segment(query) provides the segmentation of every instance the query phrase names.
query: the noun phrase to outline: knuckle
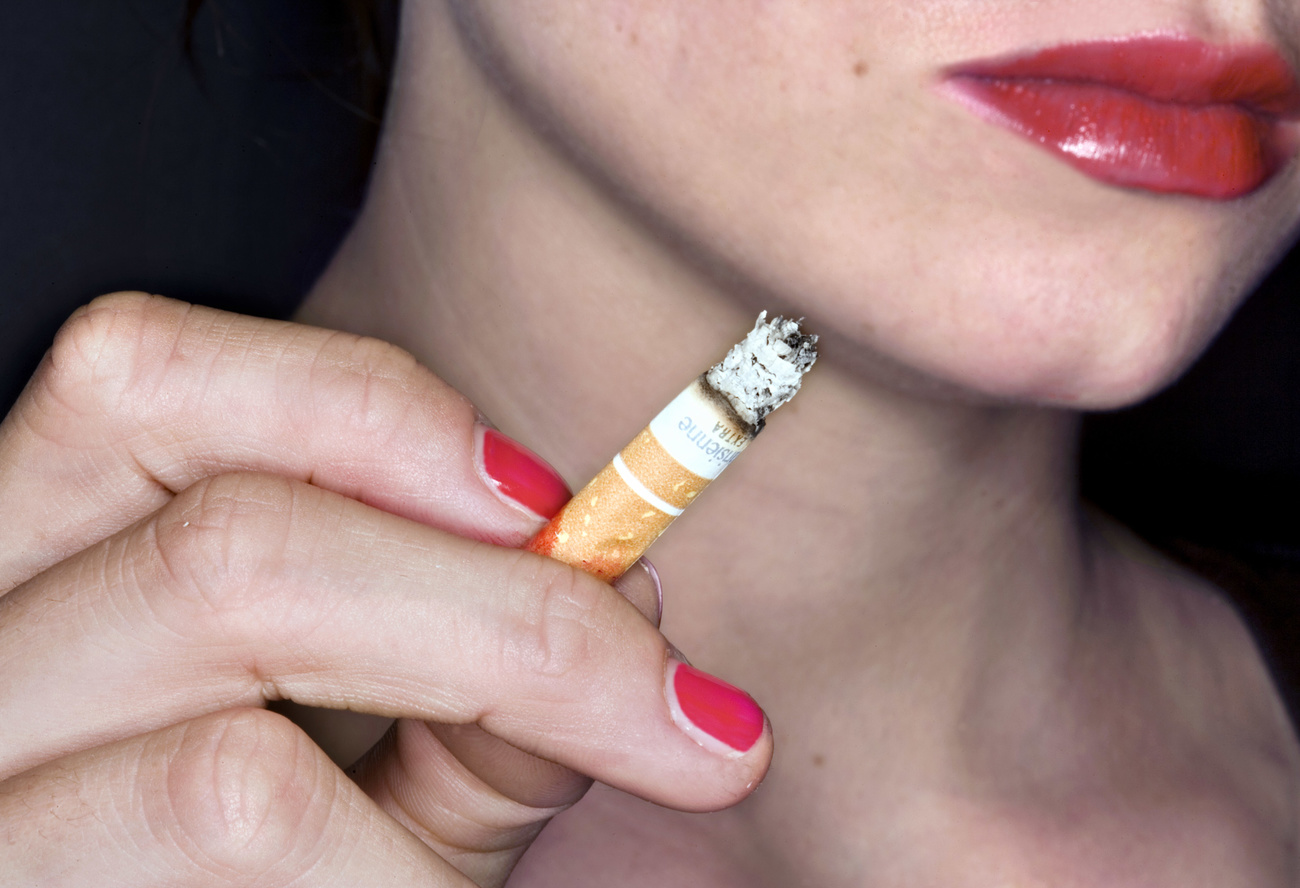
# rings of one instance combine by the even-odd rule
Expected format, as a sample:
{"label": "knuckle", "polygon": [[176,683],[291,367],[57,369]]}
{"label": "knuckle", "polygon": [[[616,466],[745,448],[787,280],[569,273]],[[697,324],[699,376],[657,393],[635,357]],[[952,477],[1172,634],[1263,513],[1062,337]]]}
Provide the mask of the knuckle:
{"label": "knuckle", "polygon": [[313,381],[317,383],[316,396],[332,406],[339,419],[339,433],[371,440],[378,436],[394,436],[409,425],[407,421],[415,411],[461,409],[468,417],[469,403],[439,380],[404,349],[379,339],[335,332],[319,348],[313,369]]}
{"label": "knuckle", "polygon": [[297,493],[295,482],[280,477],[247,473],[235,473],[205,478],[186,489],[159,512],[148,528],[149,548],[145,557],[149,579],[140,586],[162,594],[161,605],[178,605],[187,609],[198,608],[206,615],[222,618],[239,613],[267,600],[267,594],[281,578],[295,519]]}
{"label": "knuckle", "polygon": [[506,672],[521,672],[547,678],[564,677],[592,660],[592,639],[607,611],[603,585],[565,566],[519,553],[509,572],[507,586],[515,617],[508,625],[507,636],[503,643]]}
{"label": "knuckle", "polygon": [[75,311],[57,332],[40,377],[46,389],[62,403],[80,413],[99,413],[121,399],[139,376],[142,364],[151,350],[145,346],[151,331],[170,321],[180,303],[142,293],[124,292],[100,297]]}
{"label": "knuckle", "polygon": [[283,867],[295,867],[323,850],[339,787],[333,769],[305,735],[288,720],[263,710],[249,709],[219,713],[184,725],[163,769],[159,791],[168,821],[174,824],[179,850],[204,869],[253,878]]}

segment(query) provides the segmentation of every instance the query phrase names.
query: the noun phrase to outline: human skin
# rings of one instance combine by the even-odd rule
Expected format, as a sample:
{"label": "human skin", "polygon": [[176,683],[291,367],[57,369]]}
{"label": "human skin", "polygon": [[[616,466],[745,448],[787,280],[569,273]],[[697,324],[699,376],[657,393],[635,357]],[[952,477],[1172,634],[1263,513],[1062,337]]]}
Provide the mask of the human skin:
{"label": "human skin", "polygon": [[[759,793],[722,814],[682,815],[635,799],[700,810],[740,801],[765,770],[770,737],[738,764],[634,738],[669,739],[657,684],[667,643],[609,589],[490,546],[460,547],[457,535],[510,543],[527,534],[516,513],[491,511],[464,447],[474,412],[414,366],[374,343],[255,323],[234,345],[199,324],[198,359],[162,402],[181,413],[136,432],[114,412],[142,402],[159,370],[126,374],[138,396],[76,402],[77,375],[36,384],[5,433],[43,486],[27,498],[66,520],[69,480],[97,476],[29,432],[40,417],[67,417],[73,453],[109,430],[148,449],[112,448],[150,497],[132,506],[146,528],[155,509],[176,529],[210,484],[235,513],[266,517],[286,483],[314,558],[294,562],[297,589],[326,583],[326,616],[306,593],[287,600],[306,623],[266,638],[246,628],[227,670],[254,691],[172,689],[144,710],[166,732],[167,699],[202,700],[207,712],[184,737],[271,738],[242,748],[257,782],[219,781],[227,811],[256,810],[263,798],[339,798],[294,821],[272,805],[282,844],[220,845],[223,874],[262,865],[264,885],[301,877],[310,854],[274,853],[342,842],[353,870],[308,869],[307,884],[455,880],[427,851],[430,846],[485,884],[500,884],[536,827],[584,787],[579,776],[512,753],[508,740],[621,787],[596,790],[541,835],[511,885],[1279,885],[1296,871],[1298,748],[1249,635],[1214,591],[1078,509],[1073,486],[1074,406],[1125,403],[1146,394],[1191,359],[1290,235],[1298,198],[1294,163],[1259,193],[1227,205],[1099,185],[966,111],[933,88],[944,65],[1027,47],[1156,29],[1288,47],[1283,9],[1233,5],[843,3],[411,2],[407,4],[392,113],[364,215],[302,311],[302,320],[398,343],[576,483],[587,479],[678,390],[748,328],[759,306],[808,315],[824,354],[805,390],[654,550],[668,585],[664,632],[699,665],[752,691],[771,716],[780,752]],[[540,717],[524,684],[505,705],[484,705],[484,682],[416,628],[490,621],[505,573],[512,603],[565,577],[587,602],[600,674],[563,686]],[[107,818],[61,818],[56,804],[112,797],[122,760],[166,768],[182,750],[179,786],[215,760],[210,744],[177,745],[167,733],[143,751],[81,736],[81,756],[34,767],[5,785],[15,846],[72,884],[105,884],[99,870],[76,881],[73,855]],[[428,729],[408,719],[359,778],[377,807],[325,766],[285,769],[286,758],[316,762],[301,734],[226,707],[268,694],[392,715],[484,721],[487,732]],[[0,605],[19,616],[83,599],[103,552],[81,541],[8,546],[38,560],[10,569],[11,582],[57,564]],[[59,643],[51,620],[8,624],[66,678],[53,721],[28,697],[26,747],[49,750],[52,721],[72,727],[87,719],[79,653],[112,645]],[[199,392],[243,392],[244,355],[277,357],[252,379],[298,382],[241,408],[256,429],[222,427]],[[367,425],[369,398],[346,399],[328,384],[334,348],[384,356],[341,378],[393,385],[389,423]],[[97,306],[128,318],[116,336],[88,335],[84,314],[65,337],[97,348],[178,323],[176,308],[126,298]],[[113,839],[123,841],[243,822],[176,805],[150,807]],[[461,817],[486,826],[469,854],[430,827]],[[399,590],[378,620],[337,593],[374,587]],[[359,554],[329,534],[352,525],[393,544]],[[456,589],[454,614],[428,613],[423,588]],[[241,627],[283,628],[282,611],[239,611]],[[26,514],[8,518],[12,540],[49,538]],[[158,446],[179,439],[222,443],[217,454]],[[236,551],[275,536],[247,521]],[[302,664],[315,638],[344,653]],[[416,627],[395,645],[374,624]],[[119,481],[90,488],[110,502]]]}

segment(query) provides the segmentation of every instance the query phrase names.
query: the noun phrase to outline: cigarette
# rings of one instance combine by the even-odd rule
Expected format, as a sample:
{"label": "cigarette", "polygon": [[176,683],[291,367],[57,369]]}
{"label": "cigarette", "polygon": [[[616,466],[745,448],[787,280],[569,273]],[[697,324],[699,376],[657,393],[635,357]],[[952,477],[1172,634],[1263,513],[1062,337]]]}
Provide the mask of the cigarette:
{"label": "cigarette", "polygon": [[557,559],[610,582],[622,575],[684,510],[744,450],[765,425],[766,416],[793,397],[817,357],[816,336],[803,332],[799,322],[777,316],[769,321],[763,311],[747,337],[731,349],[725,358],[691,383],[537,534],[527,547],[530,551]]}

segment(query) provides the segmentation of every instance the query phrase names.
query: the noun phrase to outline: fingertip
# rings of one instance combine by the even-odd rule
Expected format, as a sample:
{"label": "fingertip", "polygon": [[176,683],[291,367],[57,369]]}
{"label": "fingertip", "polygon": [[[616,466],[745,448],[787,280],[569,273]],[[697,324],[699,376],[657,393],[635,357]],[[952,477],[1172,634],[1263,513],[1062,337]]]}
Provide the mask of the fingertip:
{"label": "fingertip", "polygon": [[491,491],[505,503],[535,519],[538,529],[557,514],[573,495],[566,483],[556,470],[535,453],[480,420],[474,426],[474,442],[476,467],[481,478]]}
{"label": "fingertip", "polygon": [[737,759],[754,750],[765,736],[771,736],[767,716],[754,699],[745,691],[678,660],[669,658],[666,673],[665,693],[673,723],[691,739],[707,750],[728,759]]}

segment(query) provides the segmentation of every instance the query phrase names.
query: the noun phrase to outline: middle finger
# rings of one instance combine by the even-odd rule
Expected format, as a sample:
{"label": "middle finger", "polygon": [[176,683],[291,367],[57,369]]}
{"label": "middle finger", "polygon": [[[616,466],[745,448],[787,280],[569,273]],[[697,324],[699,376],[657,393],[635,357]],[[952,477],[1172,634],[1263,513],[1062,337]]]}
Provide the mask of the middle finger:
{"label": "middle finger", "polygon": [[150,518],[38,576],[0,600],[0,669],[10,682],[0,706],[0,775],[14,774],[61,755],[211,712],[283,697],[307,704],[458,724],[476,723],[516,746],[652,800],[679,807],[709,810],[734,802],[762,775],[770,753],[770,732],[764,725],[749,749],[725,756],[703,748],[679,728],[665,692],[667,644],[648,622],[605,584],[547,559],[464,540],[303,483],[272,476],[231,475],[200,482]]}

